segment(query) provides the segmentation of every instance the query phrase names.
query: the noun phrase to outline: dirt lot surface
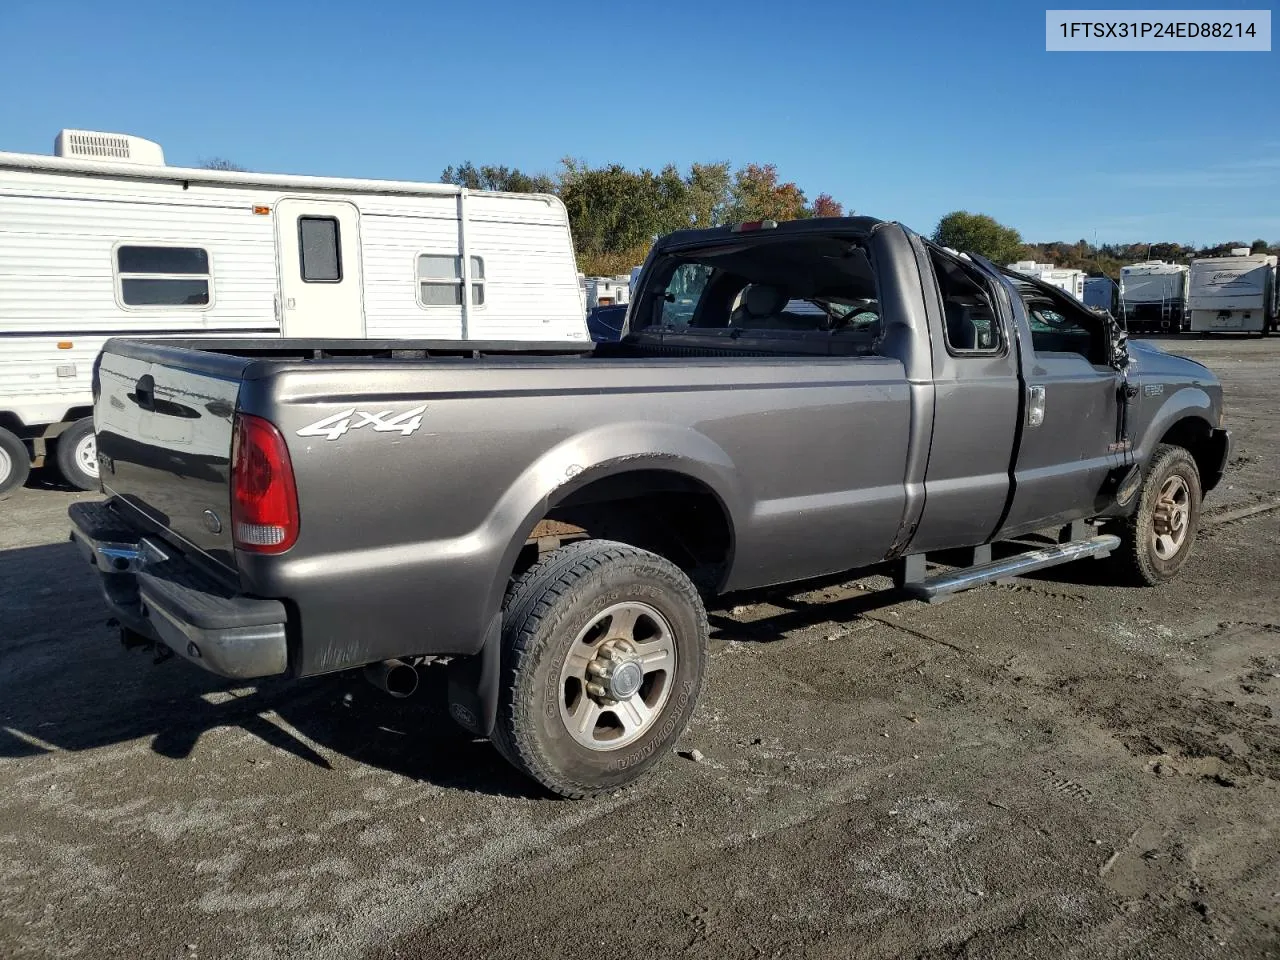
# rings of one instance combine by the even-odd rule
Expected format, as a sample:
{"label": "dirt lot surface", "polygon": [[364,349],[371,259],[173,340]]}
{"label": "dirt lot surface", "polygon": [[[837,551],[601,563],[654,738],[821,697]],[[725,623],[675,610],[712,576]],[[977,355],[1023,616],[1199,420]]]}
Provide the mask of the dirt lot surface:
{"label": "dirt lot surface", "polygon": [[811,593],[780,593],[717,609],[709,690],[678,753],[641,784],[600,802],[548,800],[447,719],[430,672],[425,695],[394,702],[352,676],[239,689],[178,661],[153,667],[147,654],[122,650],[106,625],[92,574],[66,542],[66,504],[85,495],[31,488],[0,504],[0,955],[6,958],[565,957],[1280,957],[1280,509],[1238,518],[1240,508],[1280,501],[1280,341],[1220,340],[1177,342],[1224,377],[1235,446],[1229,479],[1212,495],[1196,556],[1177,584],[1153,590],[1104,587],[1091,561],[929,606],[868,596],[869,579]]}

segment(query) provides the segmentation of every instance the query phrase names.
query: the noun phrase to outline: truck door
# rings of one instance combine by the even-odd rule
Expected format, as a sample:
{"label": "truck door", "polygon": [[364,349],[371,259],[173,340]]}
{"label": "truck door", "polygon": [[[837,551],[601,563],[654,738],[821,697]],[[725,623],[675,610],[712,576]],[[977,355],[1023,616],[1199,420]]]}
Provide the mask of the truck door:
{"label": "truck door", "polygon": [[358,210],[353,204],[343,201],[300,199],[283,199],[276,204],[275,211],[279,269],[279,310],[283,336],[298,338],[360,338],[364,336],[363,295]]}
{"label": "truck door", "polygon": [[1018,451],[1014,471],[1014,493],[1000,536],[1011,536],[1090,516],[1097,510],[1096,500],[1110,470],[1122,464],[1118,416],[1120,373],[1109,365],[1112,344],[1105,320],[1038,282],[1005,277],[1018,323],[1025,394],[1023,400]]}
{"label": "truck door", "polygon": [[1010,471],[1016,435],[1020,388],[1016,343],[1010,334],[1012,325],[1000,297],[1000,281],[986,275],[977,265],[930,244],[919,248],[917,254],[926,288],[936,290],[936,296],[925,296],[930,319],[933,380],[933,426],[926,471],[924,508],[909,545],[916,553],[984,543],[997,530],[1009,499]]}

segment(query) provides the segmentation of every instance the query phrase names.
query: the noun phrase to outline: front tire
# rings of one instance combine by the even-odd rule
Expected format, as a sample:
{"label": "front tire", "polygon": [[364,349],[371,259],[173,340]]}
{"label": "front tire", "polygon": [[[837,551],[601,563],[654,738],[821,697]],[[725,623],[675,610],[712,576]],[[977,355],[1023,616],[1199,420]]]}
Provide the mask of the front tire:
{"label": "front tire", "polygon": [[81,490],[96,491],[101,489],[96,448],[96,440],[92,418],[83,418],[59,435],[56,441],[56,460],[59,473],[67,482]]}
{"label": "front tire", "polygon": [[494,743],[507,760],[555,794],[576,799],[614,791],[633,782],[668,753],[687,725],[702,686],[708,645],[708,620],[697,590],[685,574],[664,558],[622,543],[587,539],[548,553],[513,585],[504,606],[502,681]]}
{"label": "front tire", "polygon": [[1195,461],[1185,448],[1169,445],[1161,445],[1156,448],[1143,483],[1138,506],[1120,532],[1122,544],[1112,557],[1118,579],[1135,585],[1154,586],[1172,579],[1184,566],[1192,554],[1199,523],[1202,494],[1200,476]]}
{"label": "front tire", "polygon": [[25,483],[30,471],[30,456],[25,443],[14,434],[6,429],[0,427],[0,498],[4,498]]}

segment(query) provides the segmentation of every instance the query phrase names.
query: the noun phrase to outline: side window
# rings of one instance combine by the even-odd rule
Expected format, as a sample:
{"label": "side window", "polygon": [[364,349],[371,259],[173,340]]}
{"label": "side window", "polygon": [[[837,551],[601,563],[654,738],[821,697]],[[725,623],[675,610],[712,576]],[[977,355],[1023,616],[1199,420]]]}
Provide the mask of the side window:
{"label": "side window", "polygon": [[668,327],[684,328],[689,326],[712,273],[712,267],[704,264],[692,263],[678,265],[667,286],[662,307],[661,324]]}
{"label": "side window", "polygon": [[1096,332],[1079,319],[1067,315],[1048,302],[1027,301],[1027,309],[1033,347],[1036,353],[1076,353],[1093,363],[1104,363],[1106,359],[1097,357],[1096,347],[1098,340]]}
{"label": "side window", "polygon": [[154,307],[207,307],[211,301],[211,276],[208,253],[204,248],[192,247],[123,245],[116,248],[115,263],[120,302],[127,307],[143,308]]}
{"label": "side window", "polygon": [[340,282],[342,278],[339,225],[336,217],[300,216],[298,220],[301,279],[305,282]]}
{"label": "side window", "polygon": [[[421,254],[417,261],[417,278],[419,289],[419,304],[425,307],[438,306],[460,306],[463,301],[462,257],[453,255]],[[485,288],[486,284],[485,265],[482,257],[472,256],[470,260],[471,284],[471,305],[482,306],[486,301]]]}
{"label": "side window", "polygon": [[954,354],[997,354],[1003,349],[1000,322],[986,286],[972,275],[962,264],[930,248],[930,254],[944,309],[944,330],[948,350]]}

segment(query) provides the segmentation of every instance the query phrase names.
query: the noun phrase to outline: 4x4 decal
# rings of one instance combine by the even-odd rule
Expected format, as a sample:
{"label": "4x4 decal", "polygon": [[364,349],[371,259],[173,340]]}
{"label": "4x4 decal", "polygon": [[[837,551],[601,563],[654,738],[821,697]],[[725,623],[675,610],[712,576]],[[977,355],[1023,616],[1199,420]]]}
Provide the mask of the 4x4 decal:
{"label": "4x4 decal", "polygon": [[322,437],[329,441],[337,440],[349,431],[369,425],[377,432],[396,432],[407,437],[420,428],[426,405],[392,416],[394,411],[386,410],[376,413],[350,408],[316,421],[297,430],[297,435],[304,437]]}

